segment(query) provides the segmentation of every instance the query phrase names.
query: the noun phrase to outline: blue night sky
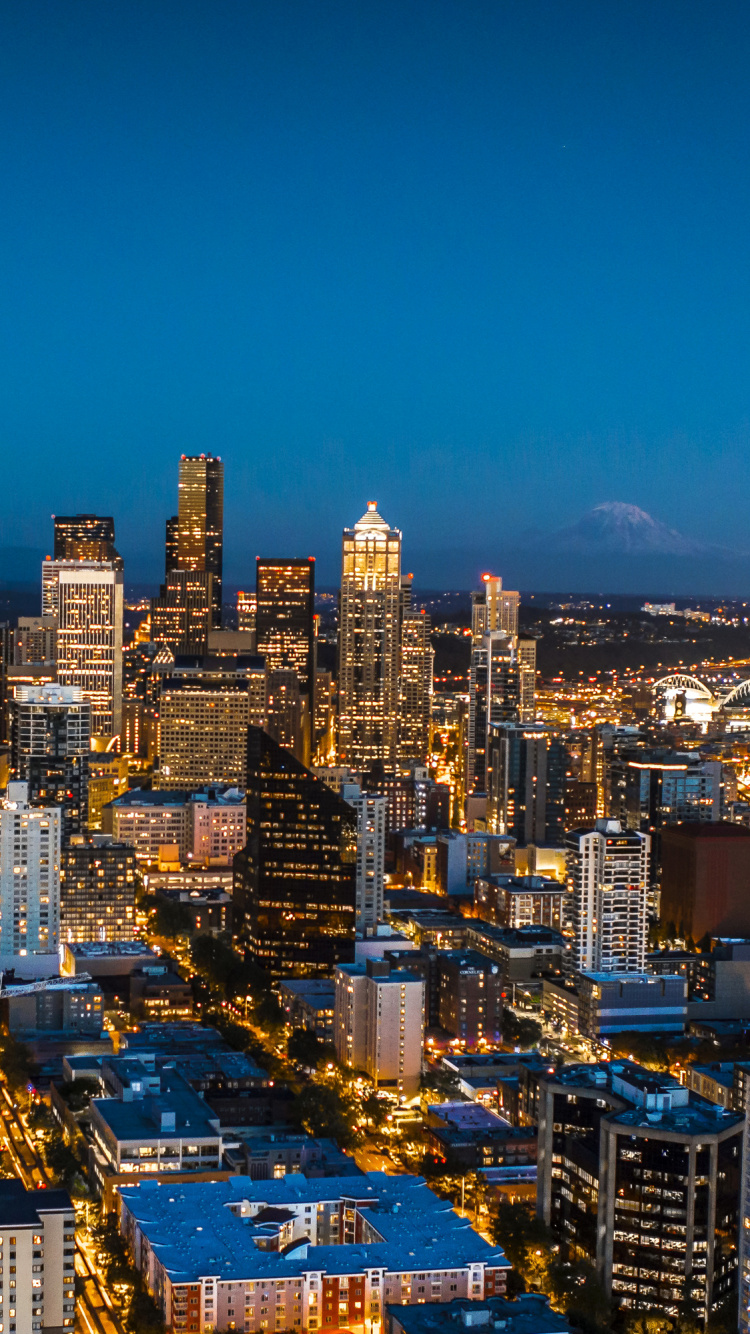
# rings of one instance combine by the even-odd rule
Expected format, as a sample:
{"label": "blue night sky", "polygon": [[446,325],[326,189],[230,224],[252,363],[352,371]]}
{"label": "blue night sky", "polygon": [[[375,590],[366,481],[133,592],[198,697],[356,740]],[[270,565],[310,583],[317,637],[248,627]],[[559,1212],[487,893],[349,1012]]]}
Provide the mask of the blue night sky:
{"label": "blue night sky", "polygon": [[320,582],[336,580],[341,527],[356,520],[370,497],[405,535],[405,563],[422,586],[468,586],[476,570],[504,551],[514,578],[526,579],[523,532],[566,525],[602,500],[633,502],[684,533],[750,549],[750,150],[750,13],[746,3],[603,0],[173,0],[28,1],[4,7],[0,37],[1,432],[4,482],[0,547],[50,548],[51,512],[111,511],[131,579],[159,578],[165,517],[175,510],[177,457],[182,452],[219,452],[227,467],[225,570],[228,582],[249,582],[256,554],[318,555]]}

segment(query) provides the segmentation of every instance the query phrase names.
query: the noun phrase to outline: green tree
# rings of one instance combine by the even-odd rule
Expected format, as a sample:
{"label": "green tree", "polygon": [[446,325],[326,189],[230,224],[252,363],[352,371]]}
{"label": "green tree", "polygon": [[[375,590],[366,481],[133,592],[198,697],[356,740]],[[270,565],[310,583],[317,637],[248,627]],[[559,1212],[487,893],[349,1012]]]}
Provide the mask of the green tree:
{"label": "green tree", "polygon": [[354,1105],[333,1085],[311,1082],[303,1088],[294,1106],[296,1117],[304,1129],[314,1136],[334,1139],[343,1149],[354,1145],[356,1112]]}
{"label": "green tree", "polygon": [[540,1291],[547,1291],[547,1274],[552,1263],[555,1250],[554,1238],[547,1224],[525,1203],[513,1203],[501,1199],[491,1216],[490,1227],[493,1241],[502,1248],[521,1281]]}
{"label": "green tree", "polygon": [[9,1086],[16,1094],[25,1093],[27,1085],[35,1080],[37,1073],[37,1068],[33,1062],[30,1049],[24,1044],[9,1034],[0,1036],[0,1066]]}
{"label": "green tree", "polygon": [[309,1030],[305,1029],[295,1029],[289,1037],[287,1047],[288,1059],[294,1063],[314,1070],[324,1063],[331,1059],[331,1047]]}
{"label": "green tree", "polygon": [[148,1292],[139,1276],[135,1287],[125,1320],[126,1328],[130,1334],[164,1334],[165,1326],[160,1309]]}
{"label": "green tree", "polygon": [[574,1262],[565,1264],[555,1260],[549,1267],[547,1277],[547,1292],[554,1304],[572,1318],[573,1322],[591,1331],[608,1331],[611,1327],[612,1307],[601,1279],[595,1267],[586,1260],[580,1259]]}
{"label": "green tree", "polygon": [[503,1011],[502,1025],[503,1029],[503,1039],[506,1044],[520,1047],[526,1049],[537,1046],[541,1040],[543,1031],[540,1023],[536,1020],[524,1017],[520,1018],[510,1009],[505,1007]]}
{"label": "green tree", "polygon": [[153,916],[153,929],[156,935],[171,940],[192,935],[194,928],[193,918],[186,904],[175,900],[158,897],[156,901],[155,910]]}

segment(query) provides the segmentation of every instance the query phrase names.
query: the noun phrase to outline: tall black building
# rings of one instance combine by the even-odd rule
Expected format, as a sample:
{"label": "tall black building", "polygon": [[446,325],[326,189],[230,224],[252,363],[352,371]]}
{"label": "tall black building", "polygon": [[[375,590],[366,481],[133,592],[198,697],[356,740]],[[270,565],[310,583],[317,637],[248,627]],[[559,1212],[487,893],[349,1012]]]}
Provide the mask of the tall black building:
{"label": "tall black building", "polygon": [[165,579],[174,570],[179,569],[179,516],[172,516],[166,520],[165,529]]}
{"label": "tall black building", "polygon": [[[314,619],[315,562],[312,557],[300,559],[256,559],[256,652],[264,658],[268,672],[293,670],[298,680],[301,700],[301,734],[293,747],[295,755],[305,764],[310,763],[314,712],[315,656]],[[269,710],[268,731],[275,736],[273,711]]]}
{"label": "tall black building", "polygon": [[331,975],[336,964],[353,961],[355,929],[356,812],[259,727],[248,728],[247,791],[248,845],[235,856],[233,907],[236,933],[252,961],[275,975]]}
{"label": "tall black building", "polygon": [[133,939],[135,930],[136,858],[133,848],[101,834],[94,835],[89,843],[82,837],[74,838],[62,849],[60,872],[60,942],[125,941]]}
{"label": "tall black building", "polygon": [[561,843],[564,833],[567,754],[562,740],[541,724],[493,724],[488,729],[487,762],[487,810],[488,826],[493,833],[511,835],[521,845],[546,842]]}
{"label": "tall black building", "polygon": [[99,516],[91,514],[80,514],[71,516],[54,516],[54,560],[90,560],[109,562],[116,560],[114,519],[110,516]]}
{"label": "tall black building", "polygon": [[31,805],[60,806],[63,839],[81,830],[87,822],[91,723],[91,704],[82,699],[79,688],[50,684],[39,687],[23,686],[18,688],[11,704],[11,760],[15,779],[28,783]]}

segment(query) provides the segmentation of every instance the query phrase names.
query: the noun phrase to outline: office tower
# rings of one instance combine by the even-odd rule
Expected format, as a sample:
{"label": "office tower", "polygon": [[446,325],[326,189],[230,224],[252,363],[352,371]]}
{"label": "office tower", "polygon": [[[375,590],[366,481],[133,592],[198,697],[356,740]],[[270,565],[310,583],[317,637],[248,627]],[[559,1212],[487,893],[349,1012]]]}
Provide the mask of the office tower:
{"label": "office tower", "polygon": [[113,518],[86,514],[70,516],[54,516],[54,540],[53,557],[55,561],[83,560],[101,563],[114,562],[119,559],[115,547],[115,527]]}
{"label": "office tower", "polygon": [[213,576],[210,572],[177,569],[170,572],[161,588],[159,597],[151,599],[151,642],[167,645],[174,653],[200,655],[206,652],[209,632],[214,618]]}
{"label": "office tower", "polygon": [[115,843],[109,835],[95,834],[89,839],[77,835],[62,849],[60,863],[60,938],[63,943],[133,940],[135,935],[136,856],[134,849],[122,843]]}
{"label": "office tower", "polygon": [[247,765],[247,845],[234,858],[234,889],[233,900],[235,931],[251,959],[274,975],[330,975],[336,964],[354,958],[357,821],[352,808],[258,727],[248,730]]}
{"label": "office tower", "polygon": [[160,769],[154,776],[154,786],[163,789],[189,789],[211,784],[245,785],[247,756],[247,729],[249,725],[262,726],[265,716],[265,673],[262,660],[255,658],[240,658],[234,663],[208,658],[202,664],[174,666],[163,678],[159,700]]}
{"label": "office tower", "polygon": [[357,848],[355,906],[356,930],[359,937],[370,935],[383,917],[383,904],[386,816],[386,796],[363,793],[358,784],[344,783],[341,788],[341,796],[357,813]]}
{"label": "office tower", "polygon": [[404,968],[394,968],[389,960],[368,958],[364,963],[342,964],[335,971],[334,1039],[337,1058],[342,1065],[367,1071],[377,1087],[389,1090],[401,1099],[414,1097],[418,1091],[422,1067],[425,1018],[425,984],[423,979]]}
{"label": "office tower", "polygon": [[650,835],[624,829],[617,820],[597,820],[594,828],[574,830],[565,837],[568,888],[572,894],[573,942],[573,962],[576,970],[594,972],[644,972],[647,935],[647,894],[649,881]]}
{"label": "office tower", "polygon": [[303,763],[307,747],[306,739],[309,734],[309,716],[307,701],[303,698],[297,673],[293,669],[266,670],[266,705],[265,726],[267,731],[279,745],[289,750]]}
{"label": "office tower", "polygon": [[64,686],[77,686],[92,705],[92,735],[119,736],[121,726],[122,690],[123,576],[122,566],[111,562],[46,560],[43,565],[43,615],[55,616],[57,620],[57,681]]}
{"label": "office tower", "polygon": [[53,684],[39,687],[18,686],[11,704],[11,761],[14,779],[28,784],[28,800],[33,805],[60,806],[63,838],[79,831],[87,822],[91,723],[91,706],[78,687]]}
{"label": "office tower", "polygon": [[[10,1334],[29,1334],[42,1328],[55,1333],[74,1326],[76,1306],[75,1295],[75,1213],[69,1194],[61,1189],[26,1189],[19,1179],[0,1180],[0,1204],[3,1232],[0,1254],[4,1256],[9,1272],[18,1276],[6,1282],[5,1317]],[[16,1286],[10,1290],[11,1280]]]}
{"label": "office tower", "polygon": [[3,968],[12,966],[12,958],[54,952],[59,946],[61,813],[58,807],[33,807],[29,805],[27,783],[9,782],[5,801],[0,806],[0,959]]}
{"label": "office tower", "polygon": [[513,837],[519,845],[534,843],[561,843],[564,831],[565,790],[567,757],[564,742],[549,729],[540,724],[527,725],[500,723],[490,723],[488,730],[487,781],[487,823],[491,832]]}
{"label": "office tower", "polygon": [[256,633],[256,626],[257,599],[255,594],[242,591],[237,592],[237,627],[238,631]]}
{"label": "office tower", "polygon": [[487,742],[490,723],[519,722],[521,705],[521,678],[514,640],[501,630],[484,634],[471,651],[467,759],[467,791],[471,793],[487,793]]}
{"label": "office tower", "polygon": [[422,764],[426,761],[430,746],[430,731],[433,684],[433,667],[434,651],[431,644],[431,622],[427,613],[407,610],[401,619],[401,662],[399,700],[399,761],[401,765]]}
{"label": "office tower", "polygon": [[719,936],[750,937],[750,830],[728,822],[675,824],[661,830],[661,883],[660,904],[661,920],[665,925],[672,923],[682,937],[699,941],[706,933]]}
{"label": "office tower", "polygon": [[103,823],[116,842],[131,846],[138,860],[147,863],[158,862],[160,848],[169,845],[176,846],[180,862],[197,866],[231,866],[234,855],[246,843],[246,812],[244,792],[235,787],[212,786],[190,791],[131,788],[115,798],[103,812]]}
{"label": "office tower", "polygon": [[483,574],[481,590],[472,591],[472,637],[474,642],[478,642],[485,634],[500,631],[514,638],[518,636],[518,612],[520,604],[520,592],[503,590],[501,577]]}
{"label": "office tower", "polygon": [[182,455],[179,466],[178,511],[178,564],[182,571],[203,571],[213,576],[212,589],[213,623],[215,627],[221,626],[223,543],[223,461],[210,455],[190,456]]}
{"label": "office tower", "polygon": [[426,767],[413,765],[407,772],[387,773],[374,771],[364,775],[362,787],[365,791],[380,793],[386,797],[386,834],[402,829],[448,828],[450,824],[450,787],[446,784],[438,784],[430,777]]}
{"label": "office tower", "polygon": [[519,670],[520,686],[520,722],[529,723],[535,720],[536,655],[537,647],[537,640],[532,638],[519,638],[517,642],[517,654]]}
{"label": "office tower", "polygon": [[436,961],[439,1014],[439,1024],[452,1038],[471,1046],[484,1042],[496,1046],[502,1039],[503,978],[498,964],[475,949],[438,950]]}
{"label": "office tower", "polygon": [[401,532],[390,528],[378,513],[376,502],[368,502],[367,511],[352,529],[344,529],[342,551],[342,578],[339,625],[339,761],[358,772],[379,761],[393,769],[397,759],[400,648]]}
{"label": "office tower", "polygon": [[[303,764],[309,765],[311,759],[315,677],[314,601],[315,587],[315,563],[312,557],[301,559],[256,559],[256,652],[265,659],[267,672],[293,671],[298,679],[301,705],[301,732],[292,749]],[[274,717],[269,707],[269,723]]]}
{"label": "office tower", "polygon": [[165,579],[168,580],[170,573],[179,568],[179,516],[172,516],[166,520],[165,529]]}
{"label": "office tower", "polygon": [[128,789],[129,775],[129,763],[127,755],[97,752],[90,756],[88,794],[88,818],[86,822],[89,831],[99,831],[102,827],[102,810],[119,795]]}
{"label": "office tower", "polygon": [[57,621],[52,615],[39,617],[19,617],[16,630],[13,634],[13,653],[12,660],[15,665],[46,664],[52,665],[56,664],[57,648]]}
{"label": "office tower", "polygon": [[700,1326],[736,1294],[743,1118],[740,1113],[715,1106],[681,1086],[675,1077],[621,1060],[598,1064],[564,1066],[556,1072],[538,1075],[538,1153],[537,1214],[548,1223],[559,1241],[563,1261],[585,1259],[595,1264],[606,1291],[626,1313],[676,1318],[688,1311]]}

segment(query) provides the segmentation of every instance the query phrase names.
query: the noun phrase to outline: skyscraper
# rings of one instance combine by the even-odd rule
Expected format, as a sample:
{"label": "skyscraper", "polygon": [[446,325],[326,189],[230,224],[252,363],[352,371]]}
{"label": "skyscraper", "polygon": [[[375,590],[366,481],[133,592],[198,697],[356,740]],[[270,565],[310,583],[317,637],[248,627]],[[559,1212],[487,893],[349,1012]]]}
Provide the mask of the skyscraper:
{"label": "skyscraper", "polygon": [[339,759],[353,770],[363,770],[379,760],[392,769],[397,759],[400,647],[401,531],[390,528],[378,513],[376,502],[368,502],[367,511],[352,529],[344,529],[342,555],[342,578],[339,625]]}
{"label": "skyscraper", "polygon": [[208,659],[194,665],[178,664],[164,676],[159,700],[160,744],[160,767],[154,778],[154,786],[163,789],[190,789],[212,784],[231,784],[244,788],[246,779],[247,729],[249,725],[261,726],[265,716],[265,673],[262,660],[254,658],[240,658],[235,661]]}
{"label": "skyscraper", "polygon": [[351,961],[354,952],[357,819],[354,809],[259,728],[251,727],[248,732],[247,769],[247,845],[234,859],[234,917],[236,933],[253,961],[276,975],[330,975],[337,963]]}
{"label": "skyscraper", "polygon": [[42,808],[29,806],[26,783],[12,782],[8,784],[6,800],[0,804],[0,960],[4,968],[12,965],[12,959],[40,953],[53,953],[59,946],[61,813],[57,807]]}
{"label": "skyscraper", "polygon": [[471,653],[467,756],[467,792],[484,794],[487,790],[487,754],[488,732],[490,724],[515,722],[520,719],[520,701],[521,679],[515,643],[512,637],[500,630],[485,633],[474,645]]}
{"label": "skyscraper", "polygon": [[[256,639],[257,653],[264,658],[268,673],[293,670],[298,681],[301,706],[301,731],[292,749],[304,765],[310,764],[314,712],[315,658],[314,617],[315,562],[312,557],[300,559],[256,559]],[[269,731],[273,728],[273,712],[269,705]]]}
{"label": "skyscraper", "polygon": [[165,583],[161,586],[159,597],[151,599],[151,642],[165,644],[175,653],[200,655],[205,653],[214,613],[213,578],[211,572],[179,569],[173,569],[167,574]]}
{"label": "skyscraper", "polygon": [[357,783],[343,783],[340,796],[357,812],[357,849],[355,910],[357,934],[361,937],[369,935],[383,918],[383,905],[387,800],[384,795],[363,793]]}
{"label": "skyscraper", "polygon": [[402,578],[400,641],[399,726],[399,760],[402,765],[423,764],[429,752],[433,680],[434,651],[431,642],[431,621],[426,612],[413,609],[411,597],[411,575]]}
{"label": "skyscraper", "polygon": [[223,464],[221,460],[210,455],[190,456],[182,455],[179,466],[178,514],[178,566],[183,571],[205,571],[212,574],[213,622],[215,627],[221,626],[223,542]]}
{"label": "skyscraper", "polygon": [[647,892],[649,880],[650,836],[639,832],[624,831],[617,820],[601,819],[592,828],[573,830],[565,838],[568,887],[573,896],[573,962],[577,971],[606,972],[644,972],[647,935]]}
{"label": "skyscraper", "polygon": [[540,725],[490,723],[488,730],[487,767],[487,826],[492,833],[513,837],[520,846],[532,843],[561,843],[564,831],[566,752],[563,742],[552,730]]}
{"label": "skyscraper", "polygon": [[82,560],[102,562],[116,561],[118,557],[115,547],[115,529],[113,517],[88,514],[80,514],[72,516],[54,516],[54,560]]}
{"label": "skyscraper", "polygon": [[165,579],[168,579],[171,572],[179,567],[179,516],[172,516],[166,520],[165,529]]}
{"label": "skyscraper", "polygon": [[91,704],[83,698],[81,688],[55,684],[42,686],[18,686],[11,707],[12,768],[15,779],[28,784],[28,800],[33,805],[61,807],[62,833],[64,837],[80,831],[87,819],[91,719]]}
{"label": "skyscraper", "polygon": [[111,737],[120,735],[122,700],[123,573],[120,563],[82,560],[62,561],[46,560],[42,572],[43,614],[57,617],[57,680],[62,686],[79,686],[85,699],[90,700],[92,734]]}
{"label": "skyscraper", "polygon": [[132,846],[114,842],[111,836],[95,834],[89,842],[80,835],[61,851],[60,894],[60,934],[63,942],[122,941],[133,940],[135,931],[136,854]]}

